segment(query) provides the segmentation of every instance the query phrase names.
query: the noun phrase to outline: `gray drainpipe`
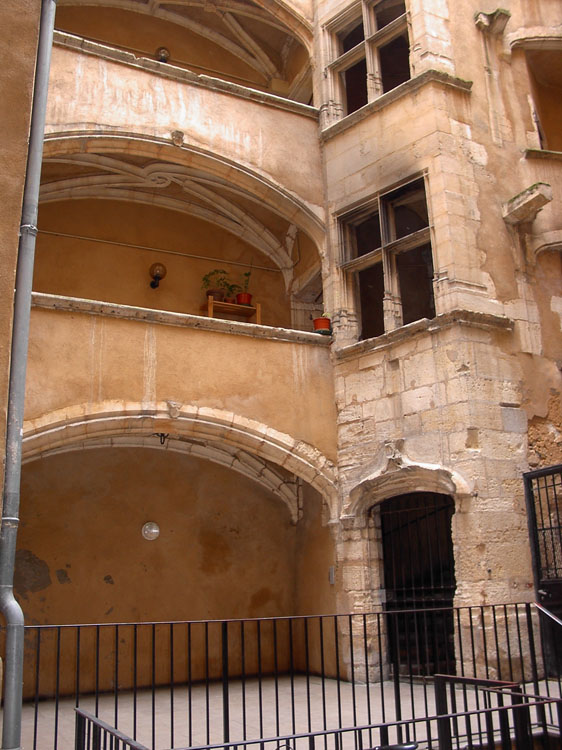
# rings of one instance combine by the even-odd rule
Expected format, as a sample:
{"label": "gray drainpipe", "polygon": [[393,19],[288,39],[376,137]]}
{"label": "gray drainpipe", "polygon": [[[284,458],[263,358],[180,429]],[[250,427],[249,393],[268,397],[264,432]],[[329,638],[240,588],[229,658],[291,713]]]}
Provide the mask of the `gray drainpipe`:
{"label": "gray drainpipe", "polygon": [[13,594],[13,585],[19,511],[24,401],[32,285],[38,206],[49,73],[56,6],[56,0],[42,0],[42,4],[26,176],[23,200],[16,277],[7,418],[6,461],[0,540],[0,609],[6,621],[6,639],[4,673],[4,707],[2,737],[2,749],[14,750],[20,747],[21,739],[22,688],[23,674],[24,628],[23,613]]}

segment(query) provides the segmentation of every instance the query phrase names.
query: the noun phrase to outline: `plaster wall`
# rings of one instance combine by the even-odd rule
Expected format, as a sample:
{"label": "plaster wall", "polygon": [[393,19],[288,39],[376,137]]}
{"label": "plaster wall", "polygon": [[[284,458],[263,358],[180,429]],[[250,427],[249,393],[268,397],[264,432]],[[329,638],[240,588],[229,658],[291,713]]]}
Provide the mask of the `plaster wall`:
{"label": "plaster wall", "polygon": [[217,67],[228,70],[228,78],[244,85],[258,86],[264,83],[263,76],[238,57],[219,47],[210,40],[199,35],[190,30],[160,18],[156,18],[119,8],[89,7],[62,6],[57,11],[57,29],[120,47],[152,57],[158,48],[164,46],[171,51],[171,63],[190,66],[212,75],[217,73]]}
{"label": "plaster wall", "polygon": [[[0,452],[4,466],[4,449],[14,285],[22,201],[27,155],[27,136],[29,127],[40,4],[39,0],[25,0],[21,2],[8,0],[2,4],[1,17],[3,32],[0,39],[0,51],[3,60],[10,60],[13,64],[3,70],[0,87],[3,104],[3,135],[0,150],[0,193],[2,197],[0,205],[0,335],[3,345],[0,349]],[[0,475],[0,488],[3,487],[3,469]]]}
{"label": "plaster wall", "polygon": [[[309,603],[314,608],[320,599],[329,600],[328,569],[323,564],[330,559],[331,540],[320,531],[319,498],[310,487],[306,489],[307,521],[304,528],[294,527],[284,504],[256,484],[225,467],[218,467],[201,459],[160,450],[133,448],[109,448],[65,453],[25,465],[22,486],[22,524],[19,536],[15,588],[28,624],[62,624],[100,622],[137,622],[280,616],[299,614],[308,592],[300,593],[303,555],[308,559],[307,579],[316,579],[317,592]],[[192,679],[204,679],[206,666],[203,629],[193,625],[190,666]],[[137,670],[139,684],[150,683],[150,628],[140,628]],[[63,641],[61,668],[61,693],[72,690],[76,657],[70,638]],[[156,630],[157,679],[167,679],[169,633],[164,629]],[[49,691],[54,643],[48,630],[42,640],[42,691]],[[121,660],[120,685],[128,686],[132,630],[122,627],[120,648]],[[178,625],[175,646],[176,679],[180,682],[186,668],[185,631]],[[211,626],[209,640],[211,675],[220,674],[219,632]],[[29,632],[26,689],[33,694],[33,635]],[[159,523],[160,536],[149,542],[141,536],[142,525],[149,520]],[[233,673],[238,669],[239,649],[238,632],[233,624],[230,659]],[[248,623],[246,669],[251,672],[254,657],[255,635]],[[266,671],[270,666],[271,633],[264,627],[262,646]],[[112,687],[113,673],[104,657],[100,676],[102,689]],[[93,631],[83,630],[82,658],[91,653]],[[101,631],[101,647],[111,652],[111,631]]]}
{"label": "plaster wall", "polygon": [[[122,201],[84,199],[43,204],[40,213],[40,229],[54,234],[39,234],[33,290],[43,292],[199,315],[207,299],[202,287],[202,277],[214,268],[227,269],[233,282],[241,283],[243,273],[251,268],[250,291],[262,306],[262,322],[267,325],[290,327],[290,305],[282,274],[267,257],[259,254],[244,241],[208,222],[159,207]],[[149,269],[154,262],[165,263],[167,274],[156,291],[150,287]],[[167,250],[178,254],[168,254],[139,248],[134,245]],[[109,241],[107,243],[75,238],[83,237]]]}
{"label": "plaster wall", "polygon": [[[284,505],[258,485],[234,472],[194,457],[146,449],[110,448],[66,453],[25,465],[22,498],[23,521],[18,543],[18,573],[15,587],[29,623],[61,623],[108,621],[150,621],[157,612],[159,620],[208,619],[285,615],[295,613],[295,530]],[[161,527],[158,539],[150,543],[141,536],[142,525],[151,519]]]}
{"label": "plaster wall", "polygon": [[[46,133],[71,133],[77,131],[120,134],[135,133],[169,142],[173,130],[184,132],[186,147],[205,150],[220,158],[229,160],[266,178],[302,200],[317,217],[321,219],[321,172],[316,120],[313,109],[302,115],[201,85],[174,80],[98,56],[55,46],[52,63]],[[283,133],[283,138],[272,138],[271,133]]]}
{"label": "plaster wall", "polygon": [[[221,38],[220,32],[208,30],[205,36],[181,24],[181,15],[173,19],[180,23],[173,23],[168,12],[168,19],[149,14],[141,7],[123,8],[62,6],[57,12],[57,28],[69,33],[129,50],[137,56],[154,58],[156,50],[165,45],[170,53],[169,63],[255,88],[266,89],[272,85],[271,78],[244,59],[220,44]],[[288,85],[308,62],[307,50],[293,39],[290,45],[290,54],[283,57],[274,51],[286,37],[280,29],[266,23],[260,33],[269,32],[268,47],[272,60],[286,80],[273,79],[279,83]],[[285,22],[290,18],[292,22],[291,28],[302,38],[308,40],[310,35],[298,12],[293,12],[290,16],[286,13],[283,18]]]}
{"label": "plaster wall", "polygon": [[38,425],[45,416],[60,409],[71,418],[93,411],[96,404],[111,402],[125,407],[132,403],[143,404],[148,414],[161,401],[225,410],[261,423],[315,447],[330,460],[335,458],[335,412],[332,375],[328,351],[322,347],[140,322],[70,312],[33,309],[32,314],[30,348],[26,400],[26,430]]}

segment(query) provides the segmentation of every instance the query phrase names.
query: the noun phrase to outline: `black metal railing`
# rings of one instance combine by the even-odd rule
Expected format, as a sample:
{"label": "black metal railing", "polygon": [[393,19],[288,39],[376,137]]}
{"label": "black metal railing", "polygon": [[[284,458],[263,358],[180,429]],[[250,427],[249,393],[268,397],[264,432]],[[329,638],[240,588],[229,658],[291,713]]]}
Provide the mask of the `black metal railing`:
{"label": "black metal railing", "polygon": [[75,725],[75,750],[128,750],[148,750],[145,746],[128,737],[98,718],[83,710],[76,708]]}
{"label": "black metal railing", "polygon": [[[521,693],[557,699],[561,693],[561,676],[545,672],[541,617],[532,604],[507,604],[503,605],[373,613],[238,620],[159,623],[131,623],[26,627],[24,694],[24,744],[29,750],[62,749],[73,729],[75,705],[85,709],[133,739],[152,748],[238,743],[261,738],[405,721],[419,722],[436,713],[433,676],[437,670],[461,678],[508,681],[521,686]],[[533,715],[533,722],[541,732],[559,732],[559,718],[551,703],[546,704],[544,717]],[[403,651],[389,647],[390,633],[399,635],[403,629],[413,629],[400,639]],[[452,640],[444,661],[435,657],[445,638]],[[479,707],[471,702],[459,703],[466,710]],[[454,689],[469,696],[466,685]]]}
{"label": "black metal railing", "polygon": [[[423,718],[288,735],[177,749],[182,750],[259,750],[355,750],[415,750],[419,747],[438,750],[451,750],[462,747],[513,750],[531,750],[537,738],[533,731],[532,712],[545,712],[546,707],[553,708],[558,717],[558,722],[562,721],[562,700],[525,695],[514,684],[439,675],[435,682],[437,713]],[[76,735],[75,750],[126,750],[147,750],[144,746],[127,737],[88,712],[76,708]],[[560,748],[560,738],[546,735],[540,738],[542,748]],[[456,683],[461,684],[465,698],[464,706],[461,710],[456,706],[457,698],[453,688]],[[477,707],[470,709],[466,696],[469,690]],[[454,709],[449,710],[449,692]]]}

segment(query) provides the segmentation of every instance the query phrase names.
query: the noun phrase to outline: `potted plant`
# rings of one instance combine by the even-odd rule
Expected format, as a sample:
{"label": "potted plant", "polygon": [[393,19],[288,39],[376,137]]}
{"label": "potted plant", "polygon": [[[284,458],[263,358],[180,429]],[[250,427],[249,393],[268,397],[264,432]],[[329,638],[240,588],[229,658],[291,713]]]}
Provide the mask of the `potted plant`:
{"label": "potted plant", "polygon": [[212,296],[217,301],[221,301],[225,298],[225,293],[230,283],[227,270],[222,269],[214,269],[202,277],[202,289],[206,291],[206,296]]}
{"label": "potted plant", "polygon": [[224,301],[228,303],[236,303],[236,296],[239,291],[241,291],[241,288],[239,284],[227,282],[224,286],[225,292],[225,297]]}
{"label": "potted plant", "polygon": [[324,335],[331,335],[332,331],[331,326],[331,319],[329,313],[323,313],[322,316],[313,319],[313,325],[314,331]]}
{"label": "potted plant", "polygon": [[249,282],[252,272],[250,268],[250,270],[244,273],[242,277],[241,291],[237,293],[236,298],[236,303],[246,305],[251,305],[252,298],[252,294],[248,293]]}

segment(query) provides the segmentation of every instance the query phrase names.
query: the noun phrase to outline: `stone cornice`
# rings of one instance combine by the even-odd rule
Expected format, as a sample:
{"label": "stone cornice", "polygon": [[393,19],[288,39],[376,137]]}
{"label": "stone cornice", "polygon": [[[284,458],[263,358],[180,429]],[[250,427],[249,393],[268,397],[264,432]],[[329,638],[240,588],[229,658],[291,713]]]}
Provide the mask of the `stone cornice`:
{"label": "stone cornice", "polygon": [[505,43],[508,49],[520,47],[527,49],[558,49],[562,40],[562,23],[559,27],[545,26],[533,26],[521,27],[511,32],[505,36]]}
{"label": "stone cornice", "polygon": [[456,326],[467,326],[486,330],[513,331],[513,321],[505,316],[466,310],[453,310],[437,316],[432,319],[423,319],[404,326],[375,338],[369,339],[352,344],[339,349],[335,348],[334,353],[336,360],[346,360],[364,354],[386,349],[413,337],[426,333],[433,333]]}
{"label": "stone cornice", "polygon": [[318,119],[319,111],[314,107],[268,93],[202,74],[198,74],[183,68],[144,57],[138,57],[133,53],[86,39],[66,32],[55,31],[53,40],[56,45],[69,49],[73,49],[91,55],[152,73],[162,77],[182,82],[238,97],[270,106],[314,119]]}
{"label": "stone cornice", "polygon": [[562,152],[543,149],[527,149],[524,153],[525,159],[542,159],[558,161],[562,161]]}
{"label": "stone cornice", "polygon": [[403,83],[330,126],[321,131],[320,136],[322,140],[327,140],[389,105],[391,103],[411,94],[430,83],[438,84],[466,94],[471,93],[472,82],[458,78],[437,70],[428,70]]}
{"label": "stone cornice", "polygon": [[32,292],[32,307],[104,316],[147,323],[151,323],[239,335],[271,340],[313,345],[323,347],[329,347],[332,338],[316,333],[221,319],[152,309],[38,292]]}

